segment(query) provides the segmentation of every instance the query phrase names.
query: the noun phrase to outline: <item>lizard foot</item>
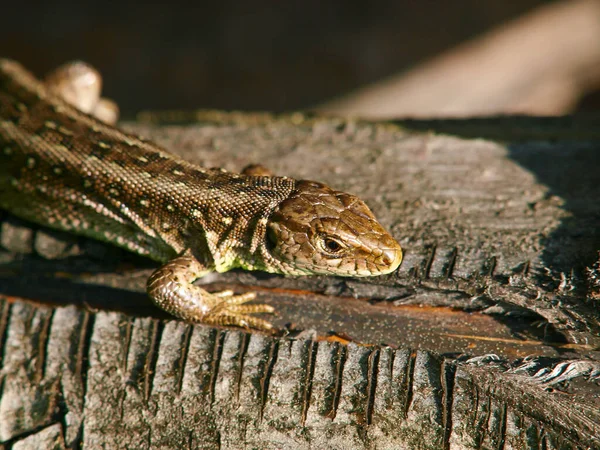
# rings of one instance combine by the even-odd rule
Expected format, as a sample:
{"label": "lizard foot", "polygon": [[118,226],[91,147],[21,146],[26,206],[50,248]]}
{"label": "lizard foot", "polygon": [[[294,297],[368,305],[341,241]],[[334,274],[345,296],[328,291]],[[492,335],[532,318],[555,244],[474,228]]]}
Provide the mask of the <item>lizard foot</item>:
{"label": "lizard foot", "polygon": [[269,169],[262,165],[258,164],[250,164],[243,169],[241,173],[245,175],[252,176],[275,176],[273,172]]}
{"label": "lizard foot", "polygon": [[250,292],[238,295],[234,295],[232,291],[224,291],[216,293],[209,294],[215,297],[215,301],[214,305],[208,313],[203,317],[202,321],[207,324],[218,325],[236,326],[251,329],[256,329],[264,331],[269,331],[273,329],[273,325],[268,321],[252,316],[252,314],[263,313],[274,313],[275,309],[272,306],[264,304],[254,304],[248,305],[244,303],[256,299],[256,293]]}

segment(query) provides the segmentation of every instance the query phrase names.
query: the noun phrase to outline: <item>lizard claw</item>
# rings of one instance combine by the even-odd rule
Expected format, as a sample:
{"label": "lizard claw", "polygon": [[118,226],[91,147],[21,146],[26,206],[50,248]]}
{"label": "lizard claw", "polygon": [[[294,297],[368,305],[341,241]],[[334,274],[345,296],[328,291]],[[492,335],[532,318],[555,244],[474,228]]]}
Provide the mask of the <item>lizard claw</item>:
{"label": "lizard claw", "polygon": [[234,293],[232,290],[223,290],[225,291],[216,292],[212,293],[212,295],[217,297],[222,298],[232,297]]}
{"label": "lizard claw", "polygon": [[222,305],[240,305],[256,298],[256,292],[249,292],[237,295],[234,295],[233,291],[229,290],[223,291],[210,294],[220,300],[215,300],[215,306],[218,307]]}

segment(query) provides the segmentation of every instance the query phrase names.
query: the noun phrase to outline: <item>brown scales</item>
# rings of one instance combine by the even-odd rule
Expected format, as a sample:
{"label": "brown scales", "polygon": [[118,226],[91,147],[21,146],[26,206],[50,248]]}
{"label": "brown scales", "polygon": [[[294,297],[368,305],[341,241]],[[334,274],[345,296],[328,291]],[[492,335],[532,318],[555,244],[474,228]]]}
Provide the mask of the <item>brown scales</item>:
{"label": "brown scales", "polygon": [[[192,283],[209,271],[224,271],[237,267],[291,275],[318,274],[361,276],[384,274],[397,269],[403,254],[396,241],[384,230],[364,203],[352,195],[339,192],[319,183],[266,175],[265,169],[255,165],[245,174],[230,173],[219,169],[204,169],[174,156],[156,145],[124,132],[85,113],[63,100],[57,85],[44,85],[13,61],[0,59],[0,208],[40,224],[109,242],[165,263],[148,280],[148,292],[155,302],[168,312],[190,321],[271,329],[270,323],[251,315],[260,312],[273,312],[270,306],[245,304],[256,296],[253,292],[236,296],[229,292],[210,294]],[[70,83],[57,75],[48,79],[68,87]],[[62,68],[58,75],[74,72]]]}

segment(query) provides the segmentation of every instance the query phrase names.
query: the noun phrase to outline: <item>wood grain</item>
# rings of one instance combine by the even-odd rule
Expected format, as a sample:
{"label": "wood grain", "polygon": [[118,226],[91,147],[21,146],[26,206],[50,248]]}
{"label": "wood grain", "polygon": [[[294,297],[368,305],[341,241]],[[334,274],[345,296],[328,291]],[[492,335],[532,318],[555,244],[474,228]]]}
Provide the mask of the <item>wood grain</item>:
{"label": "wood grain", "polygon": [[[278,339],[169,321],[146,302],[141,285],[152,264],[89,241],[70,239],[5,218],[1,230],[0,277],[3,392],[0,398],[0,442],[14,447],[54,442],[61,447],[221,448],[592,448],[600,446],[598,425],[599,323],[595,280],[598,276],[600,172],[598,121],[566,117],[552,120],[524,118],[376,123],[295,115],[282,117],[204,112],[193,115],[154,115],[126,126],[199,163],[238,170],[248,163],[259,161],[279,174],[316,179],[362,196],[408,252],[399,273],[376,279],[348,280],[325,277],[291,279],[237,271],[214,280],[212,288],[260,289],[260,298],[278,308],[277,324],[290,326],[290,336]],[[20,257],[9,248],[31,253]]]}

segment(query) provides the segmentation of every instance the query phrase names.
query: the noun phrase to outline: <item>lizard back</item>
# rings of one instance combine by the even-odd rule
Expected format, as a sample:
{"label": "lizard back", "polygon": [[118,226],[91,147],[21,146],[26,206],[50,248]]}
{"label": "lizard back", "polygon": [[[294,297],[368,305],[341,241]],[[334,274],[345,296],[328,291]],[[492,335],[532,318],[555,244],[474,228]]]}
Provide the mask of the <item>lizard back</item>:
{"label": "lizard back", "polygon": [[205,169],[174,156],[156,145],[124,132],[83,113],[47,91],[42,84],[15,62],[0,59],[0,207],[20,217],[40,224],[109,242],[159,261],[165,261],[187,248],[195,248],[204,258],[210,254],[218,271],[220,265],[231,265],[232,258],[242,260],[246,267],[253,268],[253,253],[264,239],[265,225],[270,214],[294,189],[296,181],[285,177],[249,176],[227,172],[221,169]]}

